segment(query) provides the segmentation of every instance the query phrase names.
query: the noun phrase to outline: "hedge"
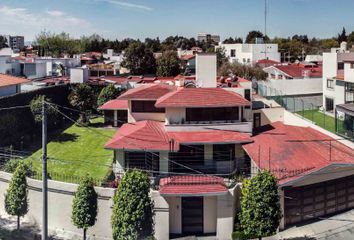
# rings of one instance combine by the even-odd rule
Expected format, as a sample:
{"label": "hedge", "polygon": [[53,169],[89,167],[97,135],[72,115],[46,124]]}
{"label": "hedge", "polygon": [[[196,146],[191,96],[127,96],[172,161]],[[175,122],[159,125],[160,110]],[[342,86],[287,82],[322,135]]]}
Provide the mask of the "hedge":
{"label": "hedge", "polygon": [[[35,122],[30,107],[26,108],[19,108],[7,110],[2,110],[0,114],[0,147],[10,146],[11,145],[17,148],[22,148],[23,144],[30,143],[41,136],[41,125]],[[5,97],[0,98],[0,108],[4,108],[29,105],[32,99],[39,95],[44,95],[52,100],[53,103],[64,106],[69,106],[68,97],[70,90],[70,85],[60,85],[58,86],[52,86],[43,88],[28,92],[21,93]],[[56,129],[64,122],[62,117],[58,116],[56,123],[48,123],[48,131]]]}

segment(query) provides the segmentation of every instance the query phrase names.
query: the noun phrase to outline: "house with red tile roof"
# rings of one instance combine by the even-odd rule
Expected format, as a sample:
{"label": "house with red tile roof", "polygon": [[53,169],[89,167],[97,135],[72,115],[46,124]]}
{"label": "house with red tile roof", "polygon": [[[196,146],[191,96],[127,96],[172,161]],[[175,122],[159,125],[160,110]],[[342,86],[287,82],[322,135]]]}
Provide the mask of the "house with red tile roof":
{"label": "house with red tile roof", "polygon": [[[216,87],[216,74],[208,79],[204,78],[199,80],[199,87],[179,87],[163,84],[145,84],[127,91],[116,99],[120,101],[126,101],[128,109],[127,123],[120,127],[114,136],[106,143],[105,148],[114,151],[116,172],[123,172],[129,169],[140,169],[147,172],[154,179],[158,190],[154,192],[156,204],[159,208],[167,204],[167,215],[157,214],[156,222],[164,222],[163,226],[157,223],[156,233],[157,239],[168,239],[171,235],[206,234],[215,234],[220,239],[228,239],[233,231],[234,200],[235,188],[223,180],[230,177],[240,170],[247,168],[245,154],[242,145],[251,142],[252,126],[251,102],[246,99],[231,88],[224,88]],[[109,109],[111,104],[115,105],[114,100],[104,104],[102,108]],[[215,87],[207,87],[212,83],[204,84],[203,81],[214,81]],[[194,208],[199,213],[195,215],[188,208]],[[195,226],[191,227],[189,221],[196,222]]]}
{"label": "house with red tile roof", "polygon": [[256,129],[255,134],[251,137],[252,141],[242,146],[250,158],[251,175],[255,175],[259,170],[267,170],[273,173],[277,177],[278,181],[283,213],[283,216],[280,228],[282,229],[327,215],[350,209],[354,207],[354,167],[354,149],[347,146],[341,143],[335,139],[310,127],[291,126],[280,122],[276,122]]}
{"label": "house with red tile roof", "polygon": [[18,77],[13,76],[5,74],[0,74],[0,97],[2,97],[18,93],[22,92],[21,91],[21,84],[29,83],[30,81],[24,78]]}

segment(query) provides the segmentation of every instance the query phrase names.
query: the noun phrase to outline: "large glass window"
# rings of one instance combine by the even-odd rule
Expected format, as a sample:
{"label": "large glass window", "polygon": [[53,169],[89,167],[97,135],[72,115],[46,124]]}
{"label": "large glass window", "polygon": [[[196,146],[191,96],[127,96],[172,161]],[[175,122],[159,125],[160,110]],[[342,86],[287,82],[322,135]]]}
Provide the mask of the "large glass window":
{"label": "large glass window", "polygon": [[326,107],[326,111],[333,111],[334,107],[334,103],[333,99],[329,98],[326,98],[325,102],[326,106],[324,107]]}
{"label": "large glass window", "polygon": [[216,161],[230,161],[235,159],[235,144],[216,144],[214,145],[213,146],[213,159]]}
{"label": "large glass window", "polygon": [[345,103],[354,103],[354,83],[352,83],[346,82],[345,85]]}
{"label": "large glass window", "polygon": [[239,107],[228,107],[224,108],[187,108],[186,111],[186,121],[222,121],[235,120],[239,120]]}
{"label": "large glass window", "polygon": [[155,105],[156,101],[132,101],[132,112],[141,113],[164,113],[165,111],[165,109],[163,108],[156,108]]}
{"label": "large glass window", "polygon": [[157,172],[159,171],[159,153],[157,152],[125,152],[125,167],[130,169],[151,170]]}
{"label": "large glass window", "polygon": [[235,57],[236,55],[236,50],[235,49],[231,49],[230,55],[231,57]]}

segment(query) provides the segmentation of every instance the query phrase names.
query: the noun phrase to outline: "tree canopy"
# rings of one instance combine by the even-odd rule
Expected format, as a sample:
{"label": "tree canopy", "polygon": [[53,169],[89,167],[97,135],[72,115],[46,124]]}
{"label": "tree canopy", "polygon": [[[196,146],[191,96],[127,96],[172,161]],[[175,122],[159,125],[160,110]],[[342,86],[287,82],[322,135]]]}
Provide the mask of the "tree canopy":
{"label": "tree canopy", "polygon": [[102,105],[110,100],[114,99],[118,96],[119,92],[120,91],[116,88],[115,88],[113,84],[110,84],[108,85],[102,89],[98,96],[97,103],[97,107],[102,106]]}
{"label": "tree canopy", "polygon": [[80,121],[83,123],[87,123],[88,119],[86,117],[86,112],[90,111],[96,103],[96,99],[94,93],[92,89],[89,85],[85,84],[79,84],[74,86],[68,98],[69,98],[70,104],[80,110],[83,113],[80,113]]}
{"label": "tree canopy", "polygon": [[94,188],[94,184],[92,179],[88,177],[85,177],[80,184],[75,194],[72,207],[72,221],[75,226],[79,228],[83,229],[83,239],[86,240],[86,232],[88,228],[94,226],[96,220],[98,205],[97,200],[98,196]]}
{"label": "tree canopy", "polygon": [[267,76],[267,74],[260,67],[256,66],[245,65],[237,62],[230,63],[227,61],[222,64],[218,70],[218,75],[221,76],[226,76],[233,75],[244,78],[250,80],[256,79],[257,80],[265,80]]}
{"label": "tree canopy", "polygon": [[280,200],[279,199],[277,181],[275,177],[268,171],[260,172],[248,182],[242,191],[240,220],[241,227],[246,236],[253,238],[257,237],[259,238],[274,235],[276,232],[280,222],[281,216]]}
{"label": "tree canopy", "polygon": [[114,198],[114,203],[112,217],[113,239],[116,240],[130,240],[143,239],[147,237],[151,237],[153,234],[153,203],[149,196],[150,188],[150,181],[147,175],[141,171],[137,170],[130,170],[125,173],[118,186],[118,190]]}
{"label": "tree canopy", "polygon": [[28,192],[27,191],[26,168],[25,164],[22,162],[18,164],[18,165],[13,175],[5,196],[5,209],[8,214],[13,216],[17,216],[17,229],[21,228],[20,227],[20,218],[27,214],[28,210],[28,201],[27,196]]}
{"label": "tree canopy", "polygon": [[162,53],[162,56],[157,59],[157,76],[167,77],[168,76],[175,76],[180,73],[180,61],[177,55],[176,51],[170,50],[169,50]]}

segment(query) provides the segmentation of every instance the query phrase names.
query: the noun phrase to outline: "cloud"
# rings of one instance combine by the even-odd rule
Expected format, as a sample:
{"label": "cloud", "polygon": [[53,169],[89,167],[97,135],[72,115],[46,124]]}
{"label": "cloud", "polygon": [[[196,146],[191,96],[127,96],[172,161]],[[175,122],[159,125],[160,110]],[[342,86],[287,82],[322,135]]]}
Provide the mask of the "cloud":
{"label": "cloud", "polygon": [[97,0],[95,1],[105,2],[116,5],[123,7],[132,8],[147,11],[151,11],[154,9],[148,6],[136,4],[122,1],[112,0]]}
{"label": "cloud", "polygon": [[45,12],[34,12],[29,10],[25,8],[12,8],[8,6],[0,6],[0,28],[3,34],[10,34],[23,35],[27,38],[25,40],[34,39],[36,34],[37,34],[44,30],[48,30],[56,33],[64,31],[75,37],[78,37],[84,34],[90,34],[94,33],[97,29],[93,27],[91,23],[84,19],[72,16],[68,14],[61,11],[55,10],[49,10]]}
{"label": "cloud", "polygon": [[66,14],[64,12],[57,10],[48,10],[47,13],[48,14],[51,16],[56,17],[64,16]]}

